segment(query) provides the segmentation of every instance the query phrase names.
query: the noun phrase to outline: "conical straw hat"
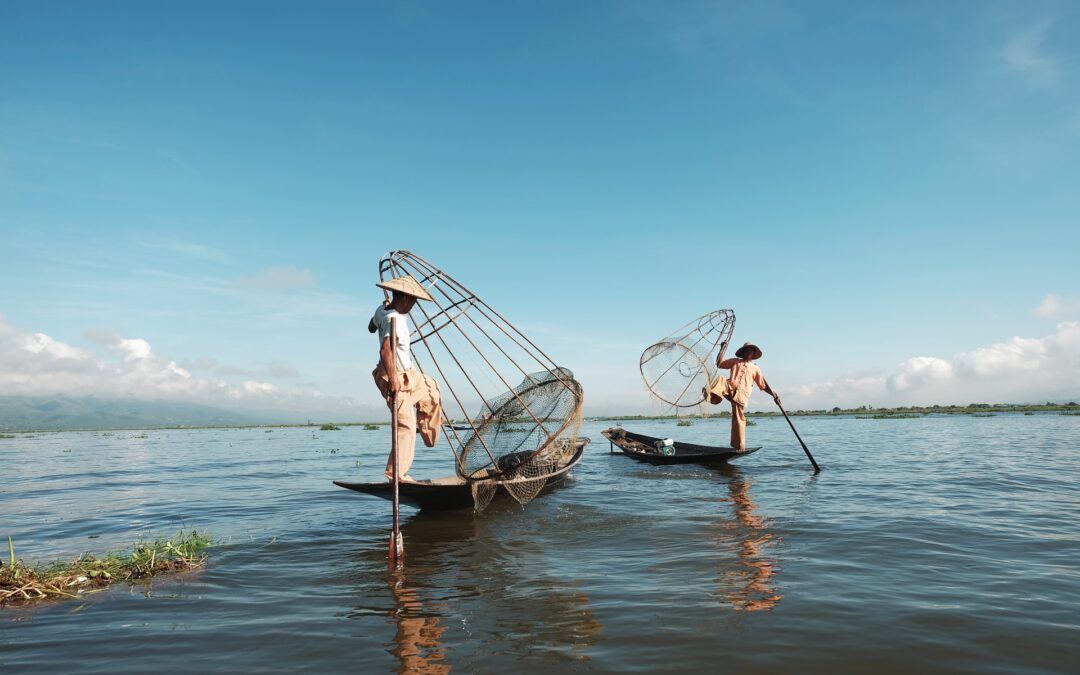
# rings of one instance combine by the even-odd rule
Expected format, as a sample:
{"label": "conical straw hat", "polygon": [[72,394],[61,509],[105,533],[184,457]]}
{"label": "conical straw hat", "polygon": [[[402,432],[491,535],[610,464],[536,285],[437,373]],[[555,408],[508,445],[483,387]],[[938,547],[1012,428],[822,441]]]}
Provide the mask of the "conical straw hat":
{"label": "conical straw hat", "polygon": [[376,286],[392,291],[403,293],[424,300],[433,301],[431,295],[410,275],[406,275],[401,277],[393,278],[383,282],[377,283]]}
{"label": "conical straw hat", "polygon": [[746,358],[752,360],[760,359],[762,356],[762,350],[752,343],[746,342],[743,346],[738,349],[735,354],[737,358]]}

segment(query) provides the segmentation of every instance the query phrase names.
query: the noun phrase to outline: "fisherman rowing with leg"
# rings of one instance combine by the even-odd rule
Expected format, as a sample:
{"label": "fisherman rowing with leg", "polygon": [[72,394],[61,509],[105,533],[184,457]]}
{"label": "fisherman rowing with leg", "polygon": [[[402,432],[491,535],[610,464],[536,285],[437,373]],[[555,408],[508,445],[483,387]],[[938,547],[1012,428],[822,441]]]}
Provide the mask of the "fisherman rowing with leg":
{"label": "fisherman rowing with leg", "polygon": [[745,409],[754,384],[763,391],[771,395],[776,403],[780,405],[779,395],[772,390],[764,379],[760,369],[753,361],[762,357],[761,349],[748,342],[738,349],[734,358],[722,360],[726,345],[725,341],[717,355],[716,366],[720,369],[731,370],[730,378],[719,378],[709,389],[709,402],[718,403],[725,398],[730,401],[732,409],[731,447],[740,451],[745,450],[745,430],[746,424]]}
{"label": "fisherman rowing with leg", "polygon": [[[380,346],[378,363],[372,374],[377,385],[392,410],[396,410],[396,428],[392,430],[396,437],[400,480],[414,481],[407,473],[414,460],[417,428],[417,404],[425,410],[427,419],[438,413],[432,421],[436,438],[441,420],[441,409],[432,411],[429,406],[438,406],[438,400],[431,402],[431,388],[437,389],[433,382],[413,368],[408,315],[418,299],[432,301],[430,294],[411,276],[407,275],[376,284],[392,293],[391,299],[378,307],[368,325],[369,332],[378,331]],[[393,480],[393,455],[392,452],[384,472],[388,479]]]}

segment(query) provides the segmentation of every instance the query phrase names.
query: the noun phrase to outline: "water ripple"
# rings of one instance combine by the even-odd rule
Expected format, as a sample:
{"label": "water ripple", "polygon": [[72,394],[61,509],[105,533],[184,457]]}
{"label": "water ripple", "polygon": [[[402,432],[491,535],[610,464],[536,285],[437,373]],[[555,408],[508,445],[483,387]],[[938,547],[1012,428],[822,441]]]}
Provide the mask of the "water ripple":
{"label": "water ripple", "polygon": [[[1080,633],[1079,502],[1076,491],[1080,418],[999,415],[993,418],[938,417],[898,420],[800,418],[795,421],[826,471],[815,476],[783,420],[763,419],[749,431],[765,449],[732,467],[648,466],[609,451],[598,431],[609,424],[587,423],[583,432],[597,440],[570,482],[523,509],[513,502],[495,504],[482,515],[403,512],[407,566],[395,573],[385,565],[390,505],[333,487],[334,479],[378,479],[389,446],[385,434],[355,428],[313,434],[309,428],[34,434],[0,440],[0,537],[13,536],[19,557],[40,560],[127,548],[135,539],[197,526],[220,540],[206,569],[150,584],[112,589],[79,602],[0,611],[0,666],[37,672],[255,671],[542,672],[554,669],[643,672],[707,670],[861,672],[1070,672]],[[671,421],[637,422],[633,430],[708,444],[726,437],[722,419],[676,428]],[[420,450],[414,476],[452,473],[446,450]]]}

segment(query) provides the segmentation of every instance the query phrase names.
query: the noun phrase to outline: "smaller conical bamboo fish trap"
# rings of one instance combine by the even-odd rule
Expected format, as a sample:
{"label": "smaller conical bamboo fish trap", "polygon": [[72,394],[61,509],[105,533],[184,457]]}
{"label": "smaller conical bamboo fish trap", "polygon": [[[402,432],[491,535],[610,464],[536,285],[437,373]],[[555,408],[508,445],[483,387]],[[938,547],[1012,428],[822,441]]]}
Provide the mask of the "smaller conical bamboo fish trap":
{"label": "smaller conical bamboo fish trap", "polygon": [[539,494],[549,476],[565,467],[574,456],[582,418],[583,390],[571,371],[558,365],[518,329],[467,288],[427,260],[409,251],[397,250],[384,255],[378,268],[382,282],[409,274],[428,290],[434,302],[418,302],[410,312],[412,350],[417,369],[438,380],[442,398],[445,436],[455,454],[457,474],[472,484],[475,510],[483,510],[501,486],[523,505]]}
{"label": "smaller conical bamboo fish trap", "polygon": [[735,315],[733,310],[724,309],[714,311],[686,324],[656,343],[645,349],[640,358],[640,372],[651,395],[662,402],[677,408],[689,408],[702,405],[705,400],[704,390],[717,374],[716,357],[723,343],[730,343],[735,325]]}

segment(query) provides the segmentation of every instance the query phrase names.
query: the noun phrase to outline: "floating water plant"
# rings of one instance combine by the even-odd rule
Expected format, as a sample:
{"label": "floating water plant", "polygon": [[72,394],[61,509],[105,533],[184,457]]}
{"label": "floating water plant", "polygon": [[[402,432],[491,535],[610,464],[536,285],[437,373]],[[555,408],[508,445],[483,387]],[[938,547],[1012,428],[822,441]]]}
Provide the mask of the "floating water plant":
{"label": "floating water plant", "polygon": [[369,431],[378,430],[378,425],[368,423],[363,425],[364,429]]}
{"label": "floating water plant", "polygon": [[913,419],[923,417],[919,414],[902,414],[877,414],[869,416],[857,416],[858,419]]}
{"label": "floating water plant", "polygon": [[691,426],[692,422],[689,420],[680,420],[675,424],[678,426],[682,427]]}
{"label": "floating water plant", "polygon": [[323,424],[320,428],[321,431],[333,431],[340,430],[340,427],[336,426],[332,424]]}
{"label": "floating water plant", "polygon": [[189,532],[180,531],[176,537],[136,543],[129,554],[110,553],[100,559],[88,553],[72,561],[33,566],[16,559],[12,538],[8,537],[8,560],[0,563],[0,606],[13,602],[24,602],[55,598],[74,598],[87,593],[99,591],[117,582],[131,582],[165,573],[193,569],[202,566],[206,560],[205,549],[213,544],[210,538],[193,530]]}

